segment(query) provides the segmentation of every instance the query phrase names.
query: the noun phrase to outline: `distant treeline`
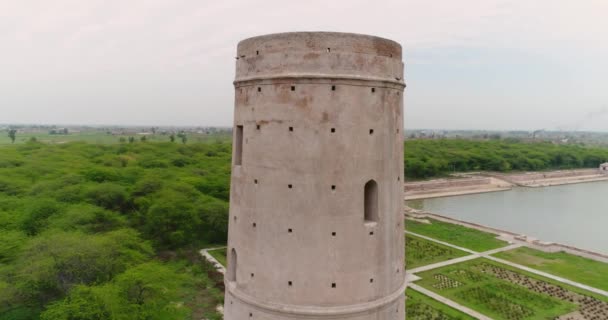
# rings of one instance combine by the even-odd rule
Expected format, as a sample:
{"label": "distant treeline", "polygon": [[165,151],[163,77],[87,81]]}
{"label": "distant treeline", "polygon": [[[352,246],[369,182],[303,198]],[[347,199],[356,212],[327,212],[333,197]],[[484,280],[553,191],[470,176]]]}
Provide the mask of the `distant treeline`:
{"label": "distant treeline", "polygon": [[405,173],[408,178],[427,178],[439,176],[454,172],[476,171],[480,170],[505,172],[512,171],[528,171],[558,169],[593,168],[608,160],[608,149],[587,147],[582,145],[565,144],[561,145],[548,142],[523,142],[514,139],[496,140],[478,140],[443,139],[439,140],[407,140],[405,144]]}

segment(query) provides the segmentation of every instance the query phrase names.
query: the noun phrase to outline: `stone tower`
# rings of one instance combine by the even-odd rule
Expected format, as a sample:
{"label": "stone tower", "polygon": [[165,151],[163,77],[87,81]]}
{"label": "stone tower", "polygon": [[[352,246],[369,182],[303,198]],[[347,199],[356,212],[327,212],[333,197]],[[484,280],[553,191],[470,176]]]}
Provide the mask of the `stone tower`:
{"label": "stone tower", "polygon": [[403,69],[401,45],[388,39],[356,34],[320,32],[298,32],[267,35],[247,39],[238,43],[235,86],[235,107],[228,252],[228,269],[226,275],[225,320],[265,319],[312,319],[403,320],[405,279],[404,263],[403,192]]}

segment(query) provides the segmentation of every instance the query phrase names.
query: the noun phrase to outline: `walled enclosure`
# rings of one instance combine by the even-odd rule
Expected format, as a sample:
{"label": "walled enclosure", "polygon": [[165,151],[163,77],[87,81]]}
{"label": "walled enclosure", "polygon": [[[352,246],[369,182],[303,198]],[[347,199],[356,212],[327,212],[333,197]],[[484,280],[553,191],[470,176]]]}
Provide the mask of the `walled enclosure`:
{"label": "walled enclosure", "polygon": [[236,65],[234,129],[227,272],[224,314],[225,320],[262,319],[349,319],[366,320],[405,319],[404,293],[405,287],[403,216],[403,69],[401,45],[390,40],[364,35],[322,32],[296,32],[261,36],[243,40],[238,44]]}

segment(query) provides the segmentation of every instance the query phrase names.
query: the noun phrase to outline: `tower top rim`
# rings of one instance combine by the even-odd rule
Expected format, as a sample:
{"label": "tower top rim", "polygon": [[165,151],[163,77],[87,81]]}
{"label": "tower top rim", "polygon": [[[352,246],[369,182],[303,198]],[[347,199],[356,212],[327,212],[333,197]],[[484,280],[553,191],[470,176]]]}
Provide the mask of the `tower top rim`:
{"label": "tower top rim", "polygon": [[288,32],[267,34],[244,39],[239,42],[237,48],[237,57],[250,52],[252,47],[262,50],[274,47],[280,47],[284,50],[288,48],[293,48],[306,49],[312,51],[320,51],[336,49],[338,51],[343,51],[339,49],[349,48],[346,51],[379,55],[401,60],[402,58],[402,46],[396,41],[377,36],[364,34],[324,31],[300,31],[296,32]]}

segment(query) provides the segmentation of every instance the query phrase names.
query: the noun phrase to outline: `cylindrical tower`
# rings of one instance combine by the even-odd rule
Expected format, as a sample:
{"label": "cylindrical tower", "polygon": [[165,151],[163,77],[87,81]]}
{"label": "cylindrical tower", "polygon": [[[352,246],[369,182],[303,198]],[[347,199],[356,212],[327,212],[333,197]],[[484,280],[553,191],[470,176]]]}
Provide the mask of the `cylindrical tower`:
{"label": "cylindrical tower", "polygon": [[401,45],[388,39],[356,34],[320,32],[298,32],[267,35],[244,40],[238,43],[235,86],[235,107],[228,252],[228,269],[226,275],[225,320],[262,319],[354,319],[367,320],[404,319],[404,293],[405,286],[403,216],[403,69]]}

